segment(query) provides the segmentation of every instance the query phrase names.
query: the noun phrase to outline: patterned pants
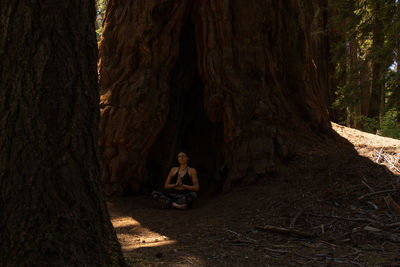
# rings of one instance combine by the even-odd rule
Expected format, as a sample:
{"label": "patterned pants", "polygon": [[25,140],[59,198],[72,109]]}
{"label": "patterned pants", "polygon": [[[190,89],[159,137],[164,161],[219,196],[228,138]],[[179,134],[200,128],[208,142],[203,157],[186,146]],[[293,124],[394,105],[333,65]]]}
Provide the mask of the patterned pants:
{"label": "patterned pants", "polygon": [[179,194],[173,193],[163,192],[157,191],[153,191],[151,194],[152,199],[158,202],[164,206],[162,207],[170,207],[173,202],[177,203],[178,204],[186,204],[188,208],[189,207],[193,204],[194,200],[198,197],[196,192],[183,193]]}

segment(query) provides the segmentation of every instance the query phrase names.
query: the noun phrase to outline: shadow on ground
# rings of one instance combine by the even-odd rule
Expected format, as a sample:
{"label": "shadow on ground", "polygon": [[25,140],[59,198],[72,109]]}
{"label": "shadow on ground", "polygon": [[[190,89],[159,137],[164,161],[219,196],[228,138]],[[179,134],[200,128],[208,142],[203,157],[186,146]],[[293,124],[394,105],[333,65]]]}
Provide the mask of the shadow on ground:
{"label": "shadow on ground", "polygon": [[[237,266],[284,265],[291,266],[306,265],[319,266],[334,265],[353,266],[396,264],[400,263],[400,245],[395,238],[400,232],[399,214],[392,210],[384,200],[388,193],[378,194],[360,198],[370,193],[389,190],[392,198],[400,200],[396,183],[397,176],[367,158],[359,156],[347,140],[336,134],[333,140],[328,138],[322,146],[309,145],[301,150],[296,158],[285,166],[280,177],[268,177],[256,185],[236,189],[229,193],[212,197],[200,197],[193,209],[185,211],[156,209],[148,196],[109,199],[108,204],[111,218],[128,264],[148,266],[178,265]],[[261,230],[266,224],[314,234],[314,238],[300,237],[292,233],[286,234]]]}

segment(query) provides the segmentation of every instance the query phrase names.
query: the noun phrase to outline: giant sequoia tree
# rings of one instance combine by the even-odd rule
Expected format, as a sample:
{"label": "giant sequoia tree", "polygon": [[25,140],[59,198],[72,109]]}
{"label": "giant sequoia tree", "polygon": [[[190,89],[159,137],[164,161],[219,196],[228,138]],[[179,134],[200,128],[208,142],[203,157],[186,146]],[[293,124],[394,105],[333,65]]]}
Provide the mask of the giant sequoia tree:
{"label": "giant sequoia tree", "polygon": [[288,0],[277,1],[265,0],[238,1],[230,0],[162,0],[108,1],[105,16],[104,29],[100,46],[100,83],[101,105],[100,145],[103,158],[103,180],[111,191],[123,192],[129,190],[135,192],[161,183],[169,167],[173,166],[178,149],[183,146],[190,151],[191,164],[198,169],[201,188],[228,190],[233,184],[246,184],[279,172],[279,163],[290,159],[294,142],[314,133],[320,134],[331,130],[326,104],[329,94],[329,41],[326,34],[327,24],[327,1],[321,0],[306,1]]}
{"label": "giant sequoia tree", "polygon": [[96,64],[97,60],[97,51],[94,27],[95,13],[94,1],[34,1],[0,0],[0,160],[0,241],[1,266],[110,266],[123,265],[121,251],[109,218],[101,188],[97,145],[98,125],[98,94]]}

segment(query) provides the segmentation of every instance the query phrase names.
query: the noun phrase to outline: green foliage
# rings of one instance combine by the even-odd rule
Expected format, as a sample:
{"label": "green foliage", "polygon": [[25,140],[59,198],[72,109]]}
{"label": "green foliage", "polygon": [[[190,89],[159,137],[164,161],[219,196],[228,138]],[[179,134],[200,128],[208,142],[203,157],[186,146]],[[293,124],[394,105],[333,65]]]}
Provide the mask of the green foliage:
{"label": "green foliage", "polygon": [[398,122],[399,112],[395,109],[389,109],[385,114],[382,121],[381,135],[388,137],[399,139],[400,137],[400,123]]}
{"label": "green foliage", "polygon": [[387,104],[387,109],[390,109],[395,108],[400,109],[400,71],[398,70],[396,71],[392,70],[387,73],[386,80],[386,100],[387,98],[386,106]]}
{"label": "green foliage", "polygon": [[376,129],[379,129],[379,123],[377,118],[370,118],[366,116],[362,115],[359,117],[361,125],[361,130],[369,133],[376,134]]}
{"label": "green foliage", "polygon": [[106,4],[106,0],[96,0],[96,13],[97,13],[95,25],[96,27],[96,33],[97,41],[99,41],[103,30],[103,21],[105,10]]}
{"label": "green foliage", "polygon": [[361,130],[367,132],[374,134],[379,131],[379,135],[392,138],[400,139],[400,124],[398,119],[400,115],[399,111],[393,108],[386,112],[382,120],[381,127],[379,127],[379,123],[377,118],[370,118],[366,116],[360,116],[359,118],[361,125]]}

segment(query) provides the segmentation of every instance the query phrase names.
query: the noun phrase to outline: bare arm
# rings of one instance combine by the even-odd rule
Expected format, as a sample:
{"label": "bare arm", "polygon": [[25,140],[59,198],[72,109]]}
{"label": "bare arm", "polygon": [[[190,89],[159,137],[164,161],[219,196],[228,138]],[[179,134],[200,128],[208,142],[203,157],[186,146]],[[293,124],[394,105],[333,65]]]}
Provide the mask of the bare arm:
{"label": "bare arm", "polygon": [[199,184],[196,170],[195,169],[191,169],[191,176],[193,185],[190,185],[182,184],[182,186],[185,190],[186,189],[193,191],[196,191],[196,193],[199,189]]}
{"label": "bare arm", "polygon": [[164,185],[164,188],[167,189],[171,189],[177,187],[177,184],[172,184],[170,183],[171,181],[172,176],[176,173],[174,173],[176,169],[177,168],[172,168],[169,173]]}

